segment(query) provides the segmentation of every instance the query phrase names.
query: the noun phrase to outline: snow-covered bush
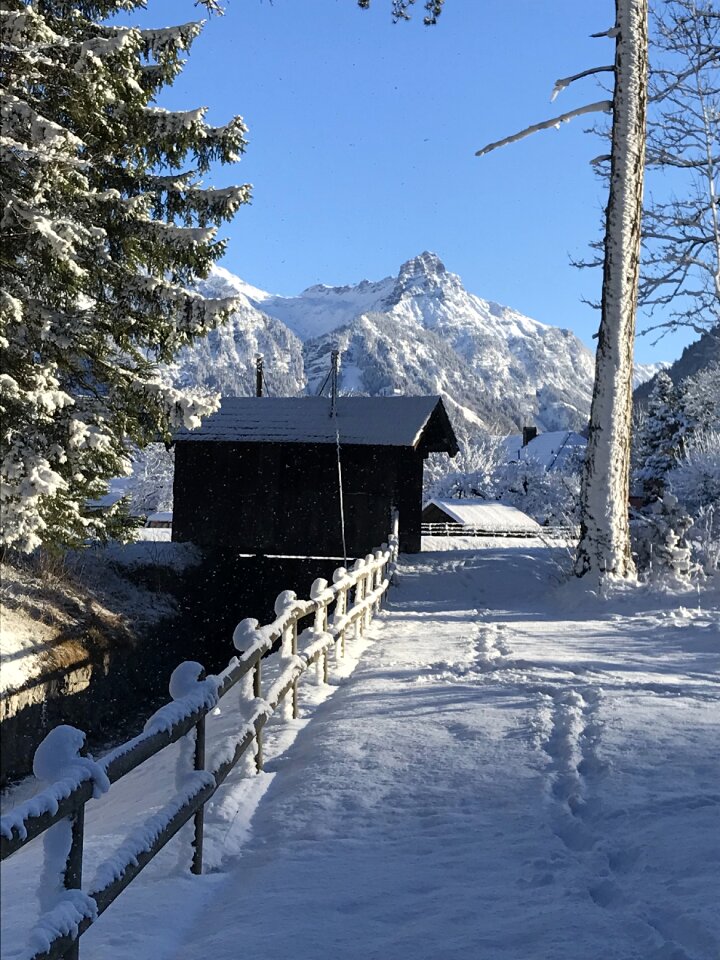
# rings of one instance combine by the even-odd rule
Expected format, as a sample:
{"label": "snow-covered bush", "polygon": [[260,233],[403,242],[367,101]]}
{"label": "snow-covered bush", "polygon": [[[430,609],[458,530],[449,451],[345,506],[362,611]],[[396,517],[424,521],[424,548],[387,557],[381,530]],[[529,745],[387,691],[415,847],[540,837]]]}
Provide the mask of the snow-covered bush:
{"label": "snow-covered bush", "polygon": [[666,493],[663,498],[655,500],[635,515],[631,521],[632,546],[638,572],[646,578],[661,579],[671,576],[675,578],[687,577],[693,570],[690,546],[687,539],[687,534],[693,524],[693,520],[682,507],[672,494]]}
{"label": "snow-covered bush", "polygon": [[173,507],[173,493],[174,459],[173,453],[166,448],[164,444],[152,443],[139,453],[133,465],[133,473],[129,486],[129,490],[132,512],[138,515],[164,511],[171,511]]}
{"label": "snow-covered bush", "polygon": [[694,521],[689,534],[697,560],[708,573],[718,568],[720,557],[720,430],[702,430],[695,433],[683,458],[667,476],[668,486],[688,510]]}
{"label": "snow-covered bush", "polygon": [[502,438],[479,432],[472,435],[465,435],[458,430],[459,453],[450,462],[446,455],[431,454],[426,462],[424,473],[424,497],[426,501],[432,498],[481,497],[494,500],[494,477],[505,456]]}
{"label": "snow-covered bush", "polygon": [[573,525],[579,522],[580,502],[581,454],[577,453],[568,457],[562,465],[556,465],[551,469],[531,458],[503,465],[496,470],[493,480],[494,498],[517,508],[543,525]]}
{"label": "snow-covered bush", "polygon": [[163,371],[180,349],[216,325],[236,301],[207,299],[190,289],[224,251],[215,231],[250,197],[248,187],[203,188],[199,179],[214,161],[234,162],[244,148],[245,127],[239,117],[218,128],[205,123],[204,110],[170,111],[154,106],[158,93],[175,80],[201,23],[144,30],[111,24],[112,14],[146,6],[142,0],[100,0],[37,4],[8,0],[0,14],[2,117],[0,164],[3,210],[0,220],[0,319],[1,385],[0,494],[3,523],[0,544],[28,551],[42,543],[82,543],[91,530],[102,536],[117,519],[112,515],[88,517],[86,505],[106,493],[108,478],[128,475],[132,449],[167,438],[178,424],[193,427],[216,405],[204,395],[173,386]]}
{"label": "snow-covered bush", "polygon": [[720,430],[703,430],[697,432],[693,437],[684,456],[668,474],[667,482],[672,491],[694,516],[701,508],[720,504]]}
{"label": "snow-covered bush", "polygon": [[694,518],[694,522],[689,534],[694,558],[701,567],[705,574],[710,575],[720,570],[720,504],[713,504],[699,509]]}

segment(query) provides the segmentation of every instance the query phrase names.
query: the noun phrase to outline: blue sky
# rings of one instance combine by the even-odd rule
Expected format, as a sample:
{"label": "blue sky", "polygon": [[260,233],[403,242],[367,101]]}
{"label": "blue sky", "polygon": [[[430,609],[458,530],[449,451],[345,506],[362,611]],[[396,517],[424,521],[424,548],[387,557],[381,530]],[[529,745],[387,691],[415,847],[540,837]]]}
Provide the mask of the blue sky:
{"label": "blue sky", "polygon": [[[353,0],[226,0],[226,16],[212,18],[193,48],[184,72],[160,103],[173,109],[208,105],[210,122],[220,123],[239,112],[250,128],[248,151],[238,167],[218,169],[214,183],[251,182],[255,198],[224,231],[230,241],[224,265],[253,284],[276,293],[293,294],[314,283],[343,284],[392,275],[403,261],[426,249],[436,252],[471,292],[515,308],[544,322],[571,328],[588,344],[598,324],[598,313],[581,301],[599,298],[600,271],[577,271],[568,260],[586,255],[588,242],[598,236],[604,189],[588,162],[607,149],[596,137],[583,132],[593,119],[585,117],[479,159],[475,149],[529,124],[604,96],[592,79],[576,84],[550,105],[549,95],[556,78],[613,60],[612,42],[588,37],[612,25],[613,5],[610,1],[450,0],[436,27],[422,26],[422,0],[411,23],[391,23],[390,0],[373,0],[371,11],[360,11]],[[143,24],[163,25],[198,18],[201,9],[188,0],[150,0]],[[675,358],[689,337],[674,335],[653,348],[648,337],[638,340],[637,358],[644,362]]]}

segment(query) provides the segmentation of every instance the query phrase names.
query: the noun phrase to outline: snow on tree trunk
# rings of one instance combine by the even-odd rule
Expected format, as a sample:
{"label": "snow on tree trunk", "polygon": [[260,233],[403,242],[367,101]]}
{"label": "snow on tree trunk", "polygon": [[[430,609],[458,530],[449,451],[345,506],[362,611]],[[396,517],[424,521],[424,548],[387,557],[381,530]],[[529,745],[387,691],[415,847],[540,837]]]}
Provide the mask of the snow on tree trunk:
{"label": "snow on tree trunk", "polygon": [[635,572],[630,549],[628,506],[632,397],[633,354],[640,251],[647,90],[648,0],[616,0],[617,25],[610,189],[607,211],[601,319],[596,359],[596,370],[582,496],[581,537],[575,571],[580,576],[590,573],[626,577]]}

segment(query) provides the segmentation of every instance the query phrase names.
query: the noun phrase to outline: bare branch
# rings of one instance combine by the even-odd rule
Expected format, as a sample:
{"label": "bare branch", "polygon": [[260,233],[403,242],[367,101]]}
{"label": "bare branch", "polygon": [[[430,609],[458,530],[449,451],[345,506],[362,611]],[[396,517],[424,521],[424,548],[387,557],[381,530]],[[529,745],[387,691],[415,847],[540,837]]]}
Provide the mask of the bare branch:
{"label": "bare branch", "polygon": [[551,102],[555,100],[559,94],[571,84],[577,80],[596,74],[604,72],[614,72],[614,65],[606,65],[586,70],[571,76],[556,80],[555,84],[550,97]]}
{"label": "bare branch", "polygon": [[542,130],[552,128],[559,128],[560,124],[567,122],[573,118],[593,112],[612,112],[612,101],[605,100],[589,104],[556,117],[531,126],[513,135],[496,142],[487,145],[476,152],[474,156],[483,156],[496,149],[515,142]]}

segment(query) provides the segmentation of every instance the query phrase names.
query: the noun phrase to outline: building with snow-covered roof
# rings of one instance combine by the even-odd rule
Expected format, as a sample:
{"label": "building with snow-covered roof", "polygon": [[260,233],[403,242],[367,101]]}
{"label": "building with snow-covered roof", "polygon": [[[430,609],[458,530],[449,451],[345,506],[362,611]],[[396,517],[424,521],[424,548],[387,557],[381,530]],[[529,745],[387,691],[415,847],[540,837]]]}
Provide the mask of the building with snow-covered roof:
{"label": "building with snow-covered roof", "polygon": [[554,431],[543,433],[532,433],[526,429],[523,433],[508,436],[503,441],[507,462],[517,462],[523,460],[532,460],[544,466],[548,471],[562,469],[573,457],[583,457],[587,442],[586,438],[573,431]]}
{"label": "building with snow-covered roof", "polygon": [[[422,512],[422,527],[432,533],[446,532],[450,534],[489,535],[537,535],[541,530],[540,525],[533,519],[518,509],[509,505],[474,497],[447,499],[434,498],[427,503]],[[439,526],[444,528],[441,532]]]}
{"label": "building with snow-covered roof", "polygon": [[224,398],[219,410],[194,431],[180,431],[176,437],[173,524],[173,539],[244,554],[343,557],[343,527],[347,556],[362,556],[388,538],[393,507],[399,510],[401,551],[420,551],[423,463],[430,452],[445,452],[453,456],[459,447],[440,397],[350,397],[337,398],[334,416],[330,400],[323,397],[272,398],[268,397]]}

